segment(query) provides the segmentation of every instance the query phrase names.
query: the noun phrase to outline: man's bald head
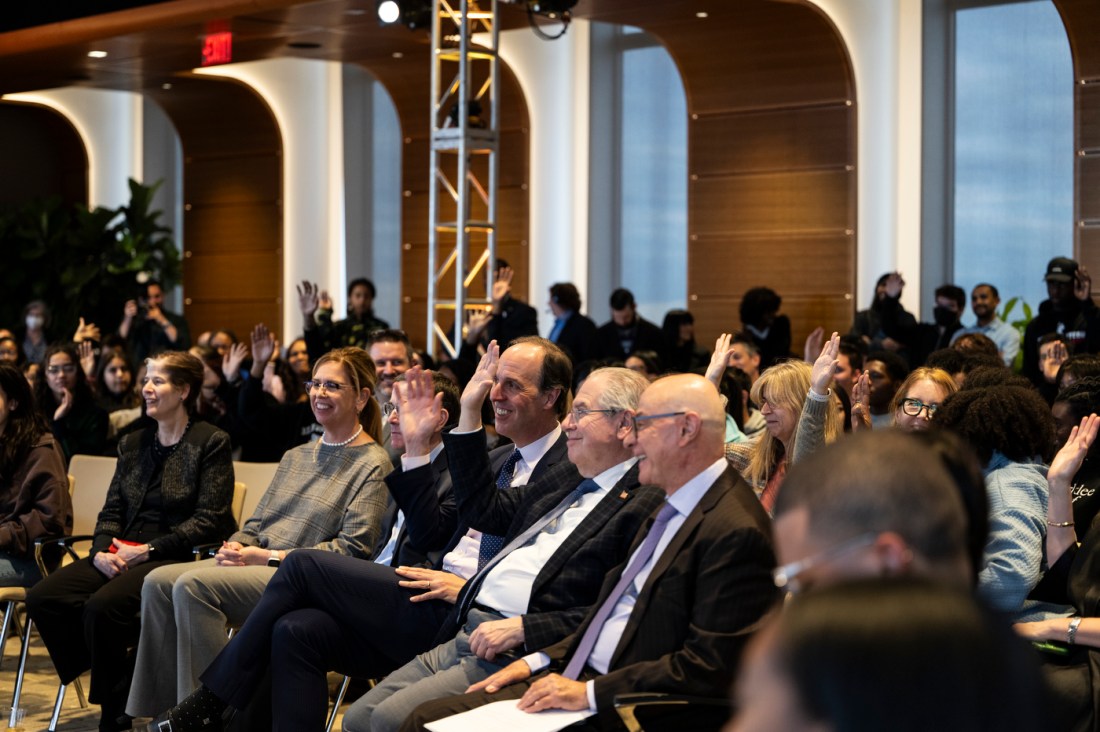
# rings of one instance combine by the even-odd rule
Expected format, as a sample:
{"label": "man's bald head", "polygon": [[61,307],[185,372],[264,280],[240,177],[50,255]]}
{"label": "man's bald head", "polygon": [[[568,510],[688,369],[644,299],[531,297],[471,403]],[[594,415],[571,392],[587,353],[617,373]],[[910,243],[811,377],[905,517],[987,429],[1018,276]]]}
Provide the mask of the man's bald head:
{"label": "man's bald head", "polygon": [[636,427],[625,442],[642,461],[641,481],[656,485],[671,493],[723,455],[725,414],[721,399],[713,385],[701,376],[690,374],[678,374],[658,379],[649,386],[640,399],[635,420]]}

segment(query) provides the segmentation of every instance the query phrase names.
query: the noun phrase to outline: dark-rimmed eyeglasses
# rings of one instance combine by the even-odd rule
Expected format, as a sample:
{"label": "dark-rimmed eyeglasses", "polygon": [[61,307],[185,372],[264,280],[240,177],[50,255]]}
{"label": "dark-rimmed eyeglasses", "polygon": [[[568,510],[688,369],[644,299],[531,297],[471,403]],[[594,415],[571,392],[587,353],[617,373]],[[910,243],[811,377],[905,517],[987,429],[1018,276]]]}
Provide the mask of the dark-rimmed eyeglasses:
{"label": "dark-rimmed eyeglasses", "polygon": [[633,433],[638,435],[639,429],[639,423],[643,423],[652,420],[668,417],[677,416],[682,416],[688,412],[683,411],[670,412],[650,415],[631,415],[630,420],[630,426]]}
{"label": "dark-rimmed eyeglasses", "polygon": [[929,418],[933,417],[940,405],[923,403],[919,400],[912,398],[904,398],[901,403],[901,408],[904,413],[910,416],[919,416],[923,410],[927,410]]}

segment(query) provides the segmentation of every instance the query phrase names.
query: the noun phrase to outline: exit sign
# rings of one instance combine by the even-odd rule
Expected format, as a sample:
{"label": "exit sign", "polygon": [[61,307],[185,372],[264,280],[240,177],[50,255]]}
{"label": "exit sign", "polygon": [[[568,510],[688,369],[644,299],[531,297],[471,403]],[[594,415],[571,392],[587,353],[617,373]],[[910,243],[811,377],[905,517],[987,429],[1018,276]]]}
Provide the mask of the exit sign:
{"label": "exit sign", "polygon": [[232,60],[232,32],[215,32],[206,35],[202,52],[202,67],[230,63]]}

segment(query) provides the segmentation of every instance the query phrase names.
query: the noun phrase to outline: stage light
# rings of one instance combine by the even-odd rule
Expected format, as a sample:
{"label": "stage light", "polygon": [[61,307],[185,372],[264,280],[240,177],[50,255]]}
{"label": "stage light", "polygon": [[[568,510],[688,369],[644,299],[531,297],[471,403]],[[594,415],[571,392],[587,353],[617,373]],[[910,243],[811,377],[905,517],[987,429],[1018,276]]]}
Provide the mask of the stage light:
{"label": "stage light", "polygon": [[385,24],[391,24],[395,23],[399,20],[401,12],[400,6],[396,0],[383,0],[378,3],[377,10],[378,16],[380,21]]}

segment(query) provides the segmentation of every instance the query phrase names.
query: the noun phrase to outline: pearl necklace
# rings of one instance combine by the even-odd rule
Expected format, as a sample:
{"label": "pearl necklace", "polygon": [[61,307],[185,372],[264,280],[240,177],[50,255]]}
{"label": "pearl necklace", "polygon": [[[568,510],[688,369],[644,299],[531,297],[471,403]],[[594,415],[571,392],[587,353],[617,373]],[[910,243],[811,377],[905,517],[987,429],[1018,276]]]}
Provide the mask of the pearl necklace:
{"label": "pearl necklace", "polygon": [[334,447],[342,447],[347,445],[353,441],[362,433],[363,429],[361,423],[356,431],[350,437],[343,441],[339,442],[328,442],[322,435],[321,441],[324,445]]}

